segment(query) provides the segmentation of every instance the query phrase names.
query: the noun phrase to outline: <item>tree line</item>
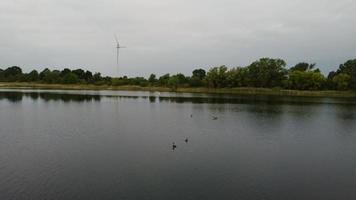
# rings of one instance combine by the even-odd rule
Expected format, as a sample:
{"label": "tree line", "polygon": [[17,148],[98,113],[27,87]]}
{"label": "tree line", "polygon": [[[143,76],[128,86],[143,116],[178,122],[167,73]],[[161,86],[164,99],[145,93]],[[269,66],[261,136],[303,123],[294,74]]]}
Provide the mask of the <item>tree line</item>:
{"label": "tree line", "polygon": [[279,88],[301,90],[356,90],[356,59],[349,60],[339,66],[336,71],[332,71],[325,77],[314,63],[301,62],[287,69],[285,60],[280,59],[266,58],[262,58],[244,67],[235,67],[229,68],[224,65],[210,68],[207,72],[203,69],[194,69],[191,76],[186,76],[181,73],[172,75],[166,74],[159,77],[152,73],[148,78],[142,77],[134,77],[130,78],[126,76],[115,78],[106,76],[104,77],[99,73],[94,73],[81,69],[71,70],[67,68],[61,70],[51,70],[47,68],[40,72],[34,70],[28,73],[24,73],[20,67],[15,66],[4,69],[0,69],[0,82],[34,82],[52,84],[84,84],[107,85],[117,86],[126,85],[136,85],[144,87],[148,86],[167,87],[174,89],[181,87],[198,87],[221,88],[246,87]]}

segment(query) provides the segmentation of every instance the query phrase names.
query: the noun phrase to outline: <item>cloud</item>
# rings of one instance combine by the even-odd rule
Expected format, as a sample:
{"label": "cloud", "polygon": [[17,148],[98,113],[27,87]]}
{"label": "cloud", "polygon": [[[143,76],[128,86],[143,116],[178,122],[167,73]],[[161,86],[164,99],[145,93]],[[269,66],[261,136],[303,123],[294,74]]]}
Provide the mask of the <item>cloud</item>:
{"label": "cloud", "polygon": [[263,0],[153,0],[149,1],[139,0],[90,0],[84,1],[62,0],[1,0],[0,5],[0,66],[20,65],[26,70],[34,68],[41,70],[46,67],[80,67],[109,75],[115,73],[115,50],[114,33],[118,34],[122,44],[129,47],[121,52],[120,63],[120,70],[122,74],[147,76],[151,72],[159,74],[181,72],[189,74],[194,67],[207,67],[223,64],[230,66],[244,66],[261,57],[279,57],[284,59],[291,65],[300,61],[317,62],[319,67],[325,72],[334,69],[342,62],[351,58],[356,58],[356,42],[353,37],[356,33],[356,2],[351,0],[332,1],[328,0],[302,0],[296,1],[274,0],[267,1]]}

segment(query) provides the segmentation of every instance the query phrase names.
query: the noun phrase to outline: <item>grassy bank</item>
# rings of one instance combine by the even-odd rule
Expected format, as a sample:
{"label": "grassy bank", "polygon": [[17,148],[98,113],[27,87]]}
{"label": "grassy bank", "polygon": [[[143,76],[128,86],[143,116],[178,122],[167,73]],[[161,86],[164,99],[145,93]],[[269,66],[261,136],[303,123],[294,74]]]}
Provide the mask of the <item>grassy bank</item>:
{"label": "grassy bank", "polygon": [[149,91],[172,92],[178,92],[201,93],[231,94],[239,94],[262,95],[289,96],[312,97],[337,97],[352,98],[356,98],[356,92],[348,91],[309,91],[289,90],[281,89],[259,88],[221,88],[217,89],[207,88],[178,88],[174,90],[170,88],[164,87],[154,87],[126,86],[91,85],[83,84],[78,84],[72,85],[68,84],[51,84],[16,82],[0,82],[0,88],[17,89],[52,89],[75,90],[112,90],[135,91]]}

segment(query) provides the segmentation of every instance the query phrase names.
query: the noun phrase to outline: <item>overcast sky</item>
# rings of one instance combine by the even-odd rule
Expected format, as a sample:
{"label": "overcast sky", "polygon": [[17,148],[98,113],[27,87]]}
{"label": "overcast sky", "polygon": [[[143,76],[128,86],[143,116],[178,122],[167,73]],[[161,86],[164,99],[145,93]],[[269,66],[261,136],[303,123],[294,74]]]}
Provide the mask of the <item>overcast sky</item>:
{"label": "overcast sky", "polygon": [[106,75],[115,75],[116,55],[114,33],[118,34],[121,45],[129,47],[121,50],[120,61],[120,73],[132,76],[146,76],[152,72],[157,74],[182,72],[188,75],[194,68],[201,67],[206,69],[210,67],[224,64],[228,66],[244,66],[262,57],[272,57],[285,59],[289,66],[301,61],[315,62],[324,73],[337,68],[340,63],[352,58],[356,58],[356,0],[350,0],[79,0],[0,0],[0,64],[2,68],[14,65],[21,66],[26,72],[33,68],[40,70],[46,67],[61,69],[65,67],[86,69],[100,72]]}

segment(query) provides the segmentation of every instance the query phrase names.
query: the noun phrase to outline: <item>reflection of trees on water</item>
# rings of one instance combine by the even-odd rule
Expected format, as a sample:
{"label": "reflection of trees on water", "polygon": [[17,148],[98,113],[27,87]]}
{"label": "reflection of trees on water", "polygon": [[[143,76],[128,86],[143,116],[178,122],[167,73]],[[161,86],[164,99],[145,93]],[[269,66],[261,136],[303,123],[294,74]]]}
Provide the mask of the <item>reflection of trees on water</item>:
{"label": "reflection of trees on water", "polygon": [[14,103],[22,101],[24,97],[29,98],[33,100],[38,100],[38,99],[46,101],[53,101],[72,102],[76,102],[95,101],[100,101],[101,97],[102,96],[96,95],[88,95],[82,94],[84,95],[70,94],[49,93],[35,93],[37,92],[32,93],[12,92],[0,92],[0,100],[4,99],[9,101],[10,102]]}
{"label": "reflection of trees on water", "polygon": [[6,92],[0,92],[0,100],[4,100],[4,99],[9,101],[10,102],[16,103],[17,102],[22,101],[23,95],[22,93],[18,93]]}
{"label": "reflection of trees on water", "polygon": [[156,102],[156,97],[154,96],[149,96],[149,101],[152,103]]}
{"label": "reflection of trees on water", "polygon": [[122,99],[143,99],[147,100],[152,103],[158,102],[157,101],[161,102],[174,103],[183,103],[210,104],[228,104],[226,103],[236,104],[249,103],[254,102],[249,99],[242,99],[228,98],[208,97],[210,98],[204,97],[171,97],[167,96],[165,97],[161,96],[155,97],[157,96],[117,96],[117,98]]}
{"label": "reflection of trees on water", "polygon": [[[183,103],[195,103],[199,104],[203,103],[210,104],[259,104],[270,105],[291,104],[301,105],[310,104],[319,104],[322,102],[320,101],[305,101],[297,100],[292,98],[288,98],[275,96],[255,96],[253,95],[249,96],[245,96],[241,95],[243,96],[227,97],[173,97],[156,97],[158,98],[160,102]],[[152,101],[151,98],[150,101]]]}
{"label": "reflection of trees on water", "polygon": [[356,110],[353,106],[345,105],[341,105],[336,108],[336,112],[338,116],[338,118],[343,119],[341,120],[349,121],[353,123],[353,121],[355,118]]}
{"label": "reflection of trees on water", "polygon": [[211,96],[207,97],[191,96],[142,96],[116,95],[84,94],[63,93],[43,92],[26,92],[2,91],[0,94],[0,100],[5,99],[11,102],[17,102],[22,101],[23,98],[29,98],[33,100],[56,101],[71,102],[100,101],[104,97],[108,98],[127,99],[141,99],[149,101],[151,103],[159,102],[176,103],[210,104],[259,104],[259,107],[251,107],[255,112],[280,113],[280,110],[274,106],[287,105],[298,105],[309,106],[325,104],[341,104],[353,107],[356,105],[352,100],[342,100],[326,98],[327,99],[319,98],[288,97],[259,95],[246,95],[224,96]]}

